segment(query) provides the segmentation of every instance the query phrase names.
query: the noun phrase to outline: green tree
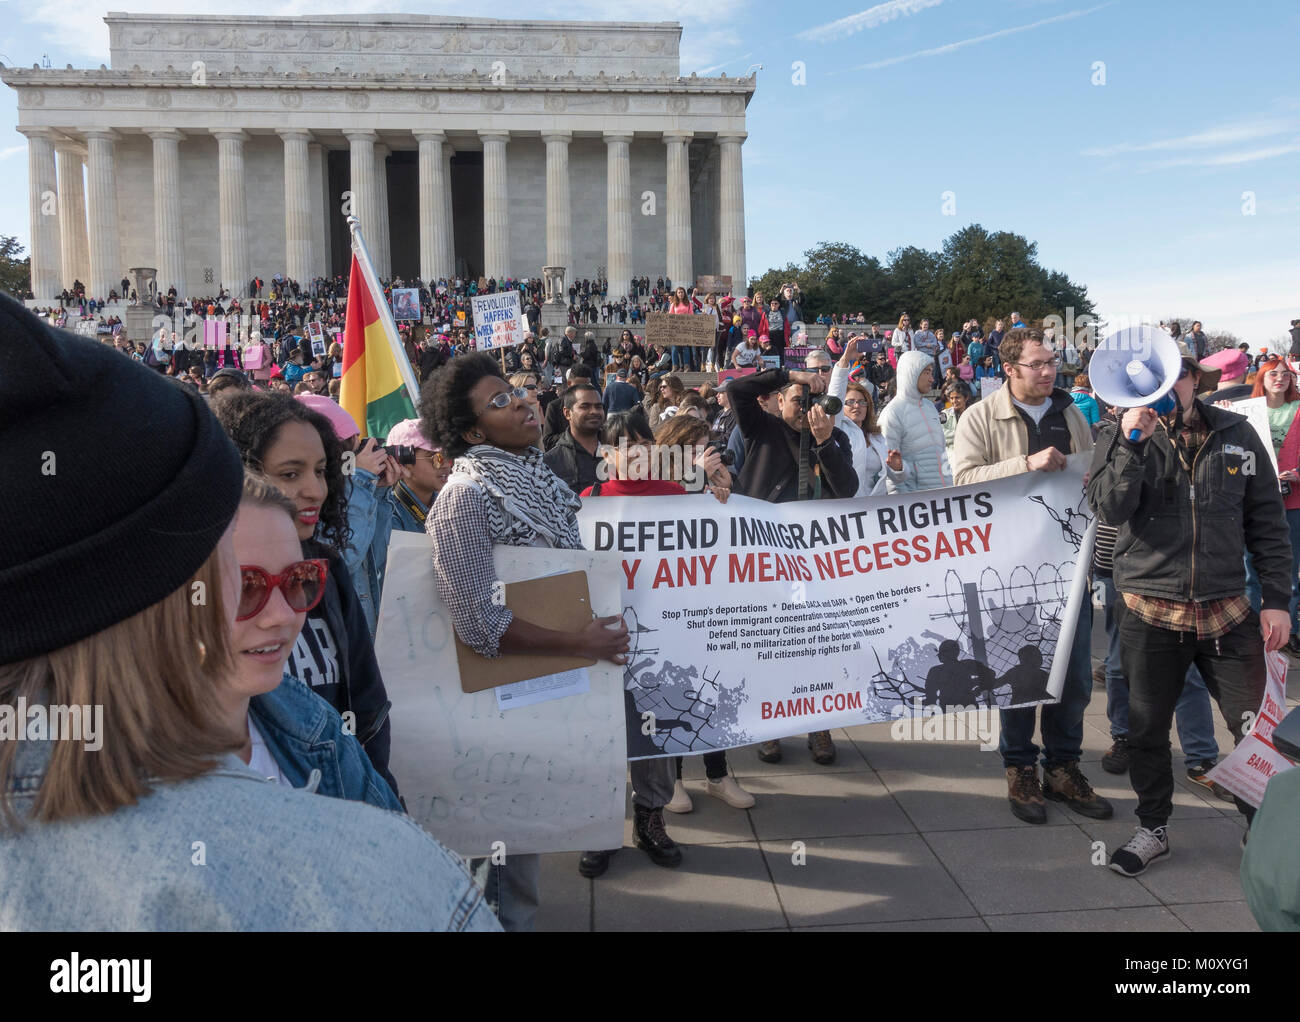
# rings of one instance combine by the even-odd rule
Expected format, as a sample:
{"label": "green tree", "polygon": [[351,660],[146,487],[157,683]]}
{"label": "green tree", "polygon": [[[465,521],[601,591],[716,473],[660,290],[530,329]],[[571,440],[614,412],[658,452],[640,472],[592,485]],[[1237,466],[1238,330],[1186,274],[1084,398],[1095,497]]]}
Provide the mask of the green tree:
{"label": "green tree", "polygon": [[30,257],[18,258],[24,250],[15,237],[0,235],[0,289],[14,297],[25,297],[30,289]]}

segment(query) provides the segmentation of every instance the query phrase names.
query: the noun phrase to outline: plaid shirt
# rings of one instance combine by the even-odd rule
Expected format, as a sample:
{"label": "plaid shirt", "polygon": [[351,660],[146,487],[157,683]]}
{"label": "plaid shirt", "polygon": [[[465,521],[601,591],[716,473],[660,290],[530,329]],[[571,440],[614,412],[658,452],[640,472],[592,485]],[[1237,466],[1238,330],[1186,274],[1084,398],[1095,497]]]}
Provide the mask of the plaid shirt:
{"label": "plaid shirt", "polygon": [[1149,625],[1173,631],[1195,633],[1198,639],[1213,639],[1223,636],[1247,617],[1251,610],[1249,601],[1245,595],[1203,602],[1182,602],[1123,593],[1126,607]]}
{"label": "plaid shirt", "polygon": [[[1184,602],[1124,593],[1125,606],[1149,625],[1173,631],[1195,633],[1198,639],[1214,639],[1223,636],[1247,617],[1252,609],[1245,595],[1203,602]],[[1169,434],[1172,445],[1189,477],[1197,453],[1211,434],[1198,415],[1192,423],[1184,423],[1183,428],[1175,434],[1167,420],[1162,418],[1160,424]]]}
{"label": "plaid shirt", "polygon": [[502,604],[500,595],[494,600],[494,589],[497,578],[493,557],[493,544],[484,502],[489,498],[474,486],[447,486],[437,495],[426,521],[425,528],[432,541],[434,570],[439,595],[450,609],[454,631],[461,640],[481,655],[490,658],[500,656],[499,642],[513,619],[513,613]]}

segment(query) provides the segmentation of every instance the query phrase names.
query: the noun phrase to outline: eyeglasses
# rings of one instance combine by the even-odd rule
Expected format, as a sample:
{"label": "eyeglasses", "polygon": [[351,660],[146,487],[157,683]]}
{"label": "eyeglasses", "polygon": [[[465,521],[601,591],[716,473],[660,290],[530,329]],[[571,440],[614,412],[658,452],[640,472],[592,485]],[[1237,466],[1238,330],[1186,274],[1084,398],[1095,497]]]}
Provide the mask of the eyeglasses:
{"label": "eyeglasses", "polygon": [[1060,365],[1060,357],[1053,357],[1052,359],[1027,363],[1016,362],[1015,365],[1033,372],[1040,372],[1048,368],[1054,368]]}
{"label": "eyeglasses", "polygon": [[523,389],[527,391],[534,391],[538,390],[538,384],[527,384],[523,385]]}
{"label": "eyeglasses", "polygon": [[515,397],[522,401],[527,399],[527,390],[522,387],[515,387],[504,391],[499,392],[488,400],[484,408],[484,412],[491,408],[500,409],[508,407]]}
{"label": "eyeglasses", "polygon": [[847,408],[858,407],[866,407],[866,402],[860,399],[850,399],[843,402],[843,406]]}
{"label": "eyeglasses", "polygon": [[297,613],[306,613],[318,604],[323,594],[328,571],[328,562],[322,558],[294,562],[277,576],[256,565],[241,565],[242,581],[236,621],[248,620],[260,613],[268,601],[272,590],[278,586],[290,608]]}
{"label": "eyeglasses", "polygon": [[812,371],[820,373],[832,373],[832,367],[828,365],[823,365],[821,366],[807,367]]}

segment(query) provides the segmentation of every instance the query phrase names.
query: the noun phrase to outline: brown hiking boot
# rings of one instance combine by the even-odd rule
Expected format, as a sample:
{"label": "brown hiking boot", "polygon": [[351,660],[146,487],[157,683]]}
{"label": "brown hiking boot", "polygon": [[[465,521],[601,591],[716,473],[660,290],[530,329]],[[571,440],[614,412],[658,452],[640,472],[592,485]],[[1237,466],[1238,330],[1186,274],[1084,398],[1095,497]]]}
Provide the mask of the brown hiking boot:
{"label": "brown hiking boot", "polygon": [[828,765],[834,763],[836,756],[836,748],[828,730],[809,733],[807,739],[808,746],[812,753],[814,761],[822,765]]}
{"label": "brown hiking boot", "polygon": [[1008,785],[1008,797],[1012,812],[1018,819],[1031,824],[1045,823],[1046,817],[1045,804],[1042,789],[1040,785],[1036,766],[1029,765],[1018,767],[1007,767],[1006,774]]}
{"label": "brown hiking boot", "polygon": [[1044,768],[1043,793],[1047,799],[1065,803],[1076,812],[1094,819],[1110,819],[1113,814],[1113,808],[1109,802],[1095,792],[1086,778],[1079,770],[1077,761]]}

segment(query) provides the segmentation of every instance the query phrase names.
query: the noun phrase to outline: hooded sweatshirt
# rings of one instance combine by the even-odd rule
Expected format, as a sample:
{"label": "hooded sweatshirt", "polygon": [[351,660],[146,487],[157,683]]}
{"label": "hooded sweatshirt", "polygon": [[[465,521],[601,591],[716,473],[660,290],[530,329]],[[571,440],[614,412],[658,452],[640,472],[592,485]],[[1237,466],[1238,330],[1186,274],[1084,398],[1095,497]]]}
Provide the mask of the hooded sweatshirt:
{"label": "hooded sweatshirt", "polygon": [[898,396],[886,406],[880,418],[880,424],[888,449],[900,451],[904,467],[899,474],[887,469],[887,488],[890,493],[930,489],[955,485],[949,460],[940,414],[929,395],[922,395],[918,389],[919,378],[925,370],[933,368],[933,357],[922,352],[912,351],[899,355],[897,377]]}

